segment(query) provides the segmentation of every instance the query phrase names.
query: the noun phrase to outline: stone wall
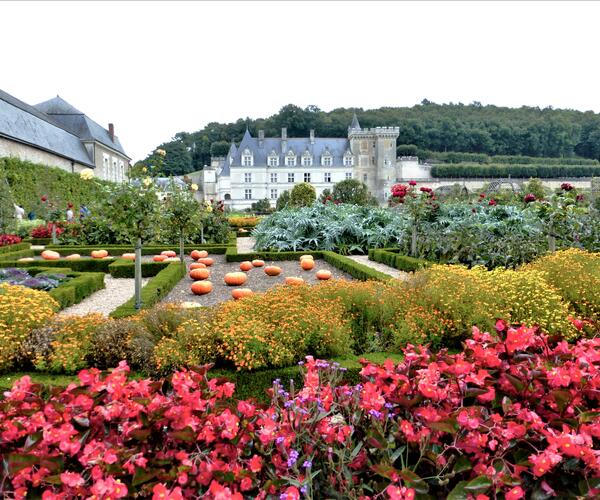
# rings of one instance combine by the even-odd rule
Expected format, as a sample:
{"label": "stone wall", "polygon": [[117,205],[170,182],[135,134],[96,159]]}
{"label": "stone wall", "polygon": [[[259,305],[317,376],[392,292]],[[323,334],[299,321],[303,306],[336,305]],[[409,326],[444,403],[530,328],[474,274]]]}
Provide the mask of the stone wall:
{"label": "stone wall", "polygon": [[78,172],[88,167],[57,155],[40,149],[1,137],[0,138],[0,157],[16,157],[23,160],[45,165],[57,167],[68,172]]}

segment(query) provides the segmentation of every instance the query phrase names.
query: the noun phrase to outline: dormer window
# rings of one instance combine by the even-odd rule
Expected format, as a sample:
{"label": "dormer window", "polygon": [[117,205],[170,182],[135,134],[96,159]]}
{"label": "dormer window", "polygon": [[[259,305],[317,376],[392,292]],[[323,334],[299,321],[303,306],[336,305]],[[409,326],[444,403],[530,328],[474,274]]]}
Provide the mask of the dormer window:
{"label": "dormer window", "polygon": [[269,167],[274,167],[279,166],[279,156],[273,148],[269,154],[267,162]]}
{"label": "dormer window", "polygon": [[287,166],[296,166],[296,156],[292,150],[290,150],[287,154],[285,159],[286,165]]}
{"label": "dormer window", "polygon": [[302,156],[301,163],[302,161],[302,166],[312,166],[313,162],[312,156],[309,151],[305,151]]}
{"label": "dormer window", "polygon": [[351,152],[349,150],[345,153],[343,161],[344,166],[353,166],[354,162],[354,158]]}
{"label": "dormer window", "polygon": [[245,149],[242,154],[242,166],[253,166],[253,157],[252,153],[249,149]]}
{"label": "dormer window", "polygon": [[329,152],[327,148],[321,157],[321,165],[324,166],[332,166],[333,160],[333,158],[330,152]]}

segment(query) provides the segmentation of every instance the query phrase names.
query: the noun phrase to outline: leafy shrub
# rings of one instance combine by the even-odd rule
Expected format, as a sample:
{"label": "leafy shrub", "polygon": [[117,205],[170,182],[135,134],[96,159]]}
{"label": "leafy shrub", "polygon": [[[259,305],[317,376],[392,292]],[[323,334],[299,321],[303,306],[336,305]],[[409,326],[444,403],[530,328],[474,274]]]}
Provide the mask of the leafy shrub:
{"label": "leafy shrub", "polygon": [[34,290],[16,285],[0,284],[0,372],[11,368],[15,358],[21,349],[21,345],[33,329],[42,326],[52,317],[59,306],[46,292]]}
{"label": "leafy shrub", "polygon": [[28,220],[27,218],[22,220],[18,221],[18,225],[16,231],[17,235],[22,238],[26,238],[30,237],[31,230],[36,227],[44,224],[44,220],[40,219]]}
{"label": "leafy shrub", "polygon": [[132,340],[138,337],[143,337],[147,334],[144,329],[138,322],[126,319],[112,320],[102,322],[90,332],[90,341],[87,356],[86,355],[87,366],[92,366],[101,369],[106,369],[115,367],[122,360],[131,358],[131,344]]}
{"label": "leafy shrub", "polygon": [[315,202],[316,198],[316,190],[311,184],[304,182],[295,185],[291,191],[288,206],[293,207],[305,207],[309,206]]}
{"label": "leafy shrub", "polygon": [[530,178],[591,177],[600,175],[600,166],[596,165],[587,165],[583,164],[575,165],[552,165],[546,162],[543,164],[510,165],[500,164],[472,164],[468,163],[451,165],[434,165],[431,169],[431,175],[435,178]]}
{"label": "leafy shrub", "polygon": [[14,234],[0,234],[0,247],[9,245],[13,245],[21,242],[22,238]]}
{"label": "leafy shrub", "polygon": [[[36,227],[31,230],[31,238],[51,238],[52,234],[52,223],[47,223],[49,224],[44,224]],[[63,228],[57,225],[56,232],[57,236],[59,236],[64,232]]]}
{"label": "leafy shrub", "polygon": [[[32,363],[37,370],[58,373],[73,373],[88,366],[87,357],[90,353],[92,348],[92,336],[94,331],[106,321],[102,315],[97,313],[80,316],[55,316],[48,325],[51,331],[51,336],[46,333],[37,336],[51,339],[49,348],[41,346],[33,353]],[[107,346],[101,346],[103,350]]]}
{"label": "leafy shrub", "polygon": [[502,497],[508,499],[598,497],[600,472],[598,436],[600,416],[596,410],[600,383],[600,339],[583,340],[574,345],[551,342],[532,328],[506,328],[500,321],[496,334],[481,333],[476,327],[460,354],[434,353],[420,346],[405,349],[406,362],[395,365],[390,359],[381,366],[363,362],[361,385],[343,384],[344,371],[338,365],[307,357],[303,387],[288,391],[275,380],[270,404],[264,407],[249,401],[230,400],[236,387],[222,379],[208,379],[206,367],[175,372],[169,383],[128,380],[128,368],[124,363],[103,378],[97,369],[81,371],[79,383],[49,394],[25,376],[16,382],[0,406],[0,454],[7,459],[0,475],[5,490],[17,496],[89,496],[177,498],[196,496],[215,498],[273,497],[299,499],[301,494],[309,498],[370,498],[412,499],[417,495],[434,498]]}
{"label": "leafy shrub", "polygon": [[262,220],[258,217],[228,217],[227,219],[229,224],[234,228],[239,228],[254,227]]}

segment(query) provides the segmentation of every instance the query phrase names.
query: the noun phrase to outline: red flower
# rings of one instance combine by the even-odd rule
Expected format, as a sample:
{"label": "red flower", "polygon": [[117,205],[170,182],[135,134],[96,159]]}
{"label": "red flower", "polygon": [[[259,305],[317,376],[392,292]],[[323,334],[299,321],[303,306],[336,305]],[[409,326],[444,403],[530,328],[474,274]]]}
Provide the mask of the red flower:
{"label": "red flower", "polygon": [[535,202],[537,198],[536,197],[534,194],[530,193],[524,196],[524,202],[527,203]]}
{"label": "red flower", "polygon": [[41,198],[42,203],[43,202],[46,202],[48,199],[49,198],[45,195],[44,194]]}
{"label": "red flower", "polygon": [[567,192],[573,190],[574,188],[574,186],[569,183],[563,183],[562,182],[561,187],[562,190]]}
{"label": "red flower", "polygon": [[413,180],[412,180],[407,183],[411,186],[416,186],[417,184],[417,182]]}
{"label": "red flower", "polygon": [[489,200],[488,204],[489,206],[493,206],[497,205],[497,203],[493,198]]}
{"label": "red flower", "polygon": [[523,490],[520,486],[517,486],[505,493],[505,500],[518,500],[524,497],[525,495],[524,491]]}
{"label": "red flower", "polygon": [[85,482],[81,475],[79,473],[69,472],[67,471],[60,474],[60,478],[62,483],[70,487],[75,488],[83,485]]}

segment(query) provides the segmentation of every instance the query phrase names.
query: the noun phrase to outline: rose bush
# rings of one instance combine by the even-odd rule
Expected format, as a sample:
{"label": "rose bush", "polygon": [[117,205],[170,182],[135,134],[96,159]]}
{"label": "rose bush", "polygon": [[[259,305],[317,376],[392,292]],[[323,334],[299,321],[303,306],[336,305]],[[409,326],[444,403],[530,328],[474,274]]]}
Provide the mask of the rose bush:
{"label": "rose bush", "polygon": [[0,480],[5,494],[15,498],[40,497],[46,499],[82,497],[209,498],[363,498],[413,499],[418,494],[436,498],[506,498],[598,497],[600,481],[600,339],[584,339],[573,345],[553,342],[530,327],[511,328],[499,320],[494,333],[482,333],[475,327],[461,354],[433,353],[425,346],[407,346],[404,361],[396,365],[388,360],[382,365],[364,364],[361,383],[352,387],[343,383],[344,372],[337,365],[307,357],[304,388],[284,388],[280,381],[274,381],[270,406],[233,400],[234,386],[225,380],[207,379],[207,367],[175,372],[169,381],[128,380],[125,362],[105,377],[96,369],[81,371],[79,383],[48,393],[25,376],[16,382],[0,404],[0,454],[5,458]]}
{"label": "rose bush", "polygon": [[19,243],[23,240],[18,236],[14,234],[0,234],[0,247]]}

